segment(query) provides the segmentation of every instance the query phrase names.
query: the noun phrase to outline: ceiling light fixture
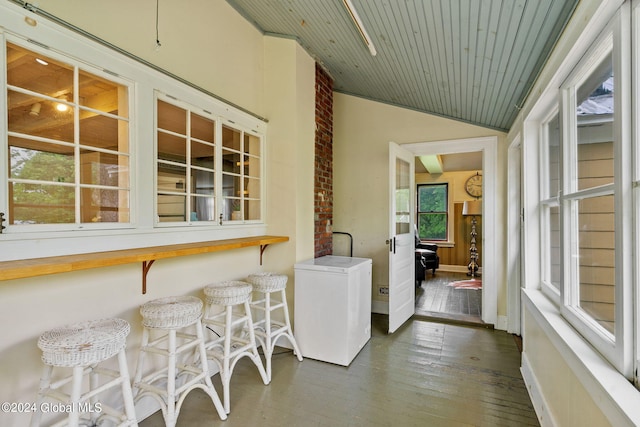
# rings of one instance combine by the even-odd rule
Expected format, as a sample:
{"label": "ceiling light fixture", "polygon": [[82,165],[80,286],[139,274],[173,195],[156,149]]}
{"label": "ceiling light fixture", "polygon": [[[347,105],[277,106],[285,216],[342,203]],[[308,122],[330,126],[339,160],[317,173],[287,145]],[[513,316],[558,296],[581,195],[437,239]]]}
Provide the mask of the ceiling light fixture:
{"label": "ceiling light fixture", "polygon": [[36,58],[35,61],[42,65],[46,66],[49,65],[48,62],[40,58]]}
{"label": "ceiling light fixture", "polygon": [[374,45],[365,28],[351,1],[352,0],[342,0],[362,38],[369,50],[372,56],[376,56],[377,52]]}
{"label": "ceiling light fixture", "polygon": [[[61,112],[64,112],[68,110],[68,106],[66,104],[62,103],[56,103],[56,109]],[[64,102],[68,102],[67,101],[66,97],[62,96],[64,97],[58,97],[57,99]]]}
{"label": "ceiling light fixture", "polygon": [[38,102],[33,104],[29,112],[30,115],[33,116],[39,116],[41,109],[42,104]]}

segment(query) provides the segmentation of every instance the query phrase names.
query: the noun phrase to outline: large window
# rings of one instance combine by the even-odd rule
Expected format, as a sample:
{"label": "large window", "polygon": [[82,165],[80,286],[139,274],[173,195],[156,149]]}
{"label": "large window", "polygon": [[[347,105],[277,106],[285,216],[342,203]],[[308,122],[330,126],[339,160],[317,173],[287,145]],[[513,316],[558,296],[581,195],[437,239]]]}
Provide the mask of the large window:
{"label": "large window", "polygon": [[215,118],[207,111],[184,102],[160,95],[157,102],[157,221],[161,223],[184,224],[222,224],[226,222],[261,221],[262,182],[261,175],[262,138],[245,130],[239,129],[230,124],[218,125],[221,120]]}
{"label": "large window", "polygon": [[625,17],[624,6],[610,24],[590,47],[560,87],[557,107],[541,124],[540,134],[541,148],[540,205],[542,288],[558,302],[562,314],[589,342],[627,377],[632,378],[632,350],[631,333],[633,269],[631,254],[633,250],[633,221],[631,217],[631,160],[632,156],[630,110],[630,67],[622,40],[629,37],[629,16]]}
{"label": "large window", "polygon": [[418,185],[417,198],[417,220],[418,234],[421,240],[438,241],[443,241],[447,240],[448,234],[448,184],[424,184]]}
{"label": "large window", "polygon": [[13,43],[6,43],[7,84],[6,88],[8,133],[7,137],[9,164],[7,180],[8,189],[4,203],[8,206],[8,223],[13,226],[27,226],[31,229],[39,229],[47,225],[55,225],[55,229],[85,227],[90,224],[129,223],[131,218],[130,207],[129,87],[126,83],[66,60],[55,59]]}

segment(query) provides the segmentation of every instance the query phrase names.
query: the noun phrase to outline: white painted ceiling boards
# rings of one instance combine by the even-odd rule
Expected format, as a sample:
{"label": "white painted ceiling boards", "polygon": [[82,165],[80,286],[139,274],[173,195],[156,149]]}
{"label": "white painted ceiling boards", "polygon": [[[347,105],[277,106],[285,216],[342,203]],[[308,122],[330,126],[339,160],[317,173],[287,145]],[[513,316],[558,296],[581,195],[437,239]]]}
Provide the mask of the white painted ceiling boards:
{"label": "white painted ceiling boards", "polygon": [[336,91],[500,130],[509,129],[554,44],[577,4],[577,0],[350,0],[375,46],[376,55],[372,56],[360,35],[342,0],[226,0],[264,33],[296,38],[299,42],[333,77]]}

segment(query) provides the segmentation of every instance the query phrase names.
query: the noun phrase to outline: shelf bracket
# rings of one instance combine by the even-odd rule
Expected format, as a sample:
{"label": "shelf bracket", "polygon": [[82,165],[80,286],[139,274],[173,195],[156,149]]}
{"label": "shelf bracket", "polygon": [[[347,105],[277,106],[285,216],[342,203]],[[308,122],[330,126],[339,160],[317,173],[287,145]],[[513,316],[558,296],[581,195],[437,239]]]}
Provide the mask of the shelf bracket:
{"label": "shelf bracket", "polygon": [[148,261],[143,261],[142,264],[142,294],[146,294],[147,286],[147,275],[149,271],[155,260],[150,260]]}
{"label": "shelf bracket", "polygon": [[269,245],[270,244],[262,244],[264,245],[260,245],[260,265],[262,265],[263,261],[263,254],[265,250]]}

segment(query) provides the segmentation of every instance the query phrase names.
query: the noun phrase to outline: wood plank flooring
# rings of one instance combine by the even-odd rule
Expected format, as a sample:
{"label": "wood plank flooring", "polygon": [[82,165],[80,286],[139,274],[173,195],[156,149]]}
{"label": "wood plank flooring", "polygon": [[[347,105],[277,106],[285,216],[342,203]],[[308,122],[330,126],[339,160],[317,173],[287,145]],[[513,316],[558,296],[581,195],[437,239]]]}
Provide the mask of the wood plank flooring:
{"label": "wood plank flooring", "polygon": [[[520,355],[513,337],[505,332],[481,328],[411,320],[392,335],[386,334],[387,316],[373,314],[372,338],[348,368],[308,359],[299,363],[290,351],[283,349],[273,358],[273,377],[270,386],[263,385],[256,368],[246,357],[236,366],[231,382],[231,413],[226,421],[219,420],[212,403],[201,390],[192,390],[185,402],[178,421],[178,427],[204,426],[323,426],[436,426],[539,426],[519,370]],[[140,423],[141,427],[164,426],[160,412]],[[212,377],[219,394],[221,390],[219,375]]]}
{"label": "wood plank flooring", "polygon": [[451,282],[470,278],[464,273],[445,272],[438,270],[435,275],[428,273],[426,278],[416,292],[416,314],[429,320],[442,319],[450,321],[457,321],[462,323],[483,324],[481,319],[482,311],[482,291],[471,289],[456,289],[447,285]]}

